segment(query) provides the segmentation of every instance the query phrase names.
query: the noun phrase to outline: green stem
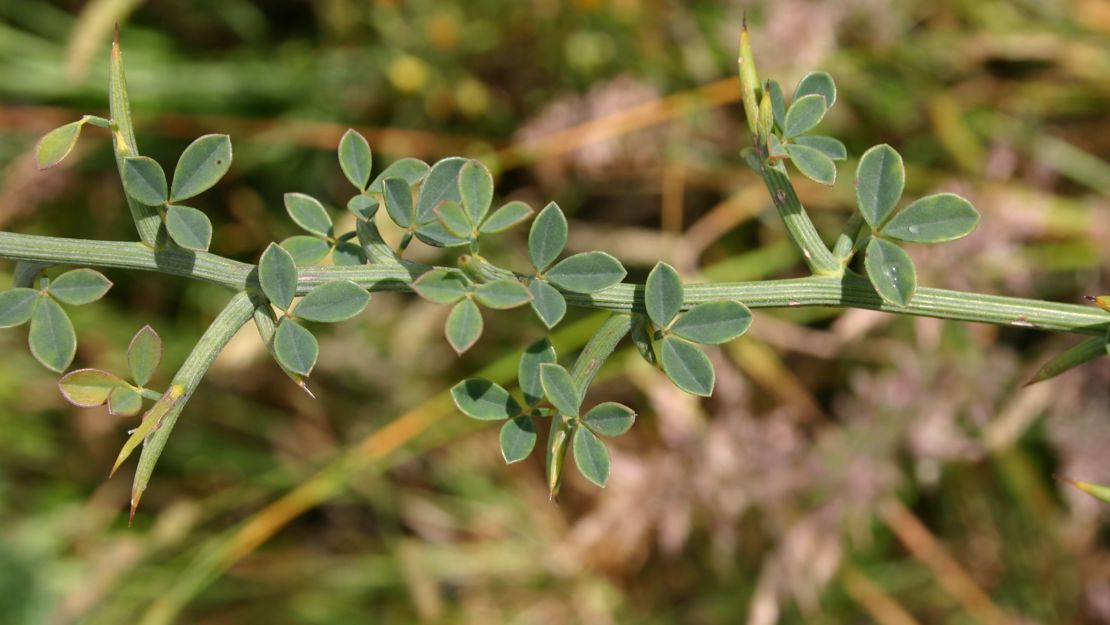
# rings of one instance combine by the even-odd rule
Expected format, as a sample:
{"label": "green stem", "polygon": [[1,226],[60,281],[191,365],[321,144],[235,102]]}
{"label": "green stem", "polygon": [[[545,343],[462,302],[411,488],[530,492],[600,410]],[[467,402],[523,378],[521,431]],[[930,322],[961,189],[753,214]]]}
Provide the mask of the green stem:
{"label": "green stem", "polygon": [[171,382],[170,387],[180,385],[185,389],[182,398],[162,419],[155,430],[146,438],[133,481],[131,502],[132,516],[149,481],[155,465],[184,406],[217,356],[231,339],[252,317],[256,305],[248,292],[240,292],[233,297],[204,333]]}
{"label": "green stem", "polygon": [[[737,300],[752,308],[783,308],[812,306],[868,309],[936,318],[1095,335],[1110,327],[1110,313],[1096,307],[923,287],[919,287],[909,306],[901,307],[882,301],[866,278],[848,271],[844,276],[815,276],[795,279],[686,285],[684,308],[708,301]],[[63,265],[110,267],[152,271],[196,279],[240,290],[255,286],[251,276],[254,266],[211,254],[168,249],[156,251],[140,243],[89,241],[0,232],[0,258]],[[422,265],[404,263],[383,265],[303,267],[299,270],[298,295],[303,295],[319,285],[336,280],[350,280],[372,291],[411,291],[411,284],[426,268]],[[621,284],[593,294],[565,293],[569,305],[622,312],[642,311],[642,285]]]}

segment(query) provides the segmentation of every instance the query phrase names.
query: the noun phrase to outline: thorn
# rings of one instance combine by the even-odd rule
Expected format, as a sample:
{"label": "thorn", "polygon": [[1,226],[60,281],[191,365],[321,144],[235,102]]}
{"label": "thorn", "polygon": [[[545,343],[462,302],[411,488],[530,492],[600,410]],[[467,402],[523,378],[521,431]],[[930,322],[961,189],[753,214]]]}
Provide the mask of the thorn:
{"label": "thorn", "polygon": [[1067,484],[1080,488],[1079,482],[1070,478],[1053,473],[1051,476],[1058,481]]}
{"label": "thorn", "polygon": [[131,497],[130,510],[128,524],[128,528],[132,527],[133,522],[139,501],[141,499],[141,495]]}
{"label": "thorn", "polygon": [[746,32],[747,30],[747,17],[746,10],[745,10],[742,15],[742,31]]}
{"label": "thorn", "polygon": [[305,381],[302,380],[298,382],[298,386],[312,399],[316,399],[316,397],[312,391],[310,390]]}
{"label": "thorn", "polygon": [[1094,296],[1086,295],[1085,298],[1087,301],[1092,302],[1092,303],[1097,301],[1097,298]]}
{"label": "thorn", "polygon": [[120,44],[120,33],[119,24],[117,20],[114,25],[114,33],[113,46],[118,48]]}

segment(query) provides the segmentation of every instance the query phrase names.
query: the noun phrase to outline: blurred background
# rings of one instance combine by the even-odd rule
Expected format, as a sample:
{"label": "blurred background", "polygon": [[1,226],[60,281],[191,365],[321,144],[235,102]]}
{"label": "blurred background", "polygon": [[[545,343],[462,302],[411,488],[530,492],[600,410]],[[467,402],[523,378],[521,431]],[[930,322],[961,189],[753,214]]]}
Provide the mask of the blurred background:
{"label": "blurred background", "polygon": [[[0,334],[0,624],[663,623],[873,623],[880,624],[1110,623],[1110,509],[1050,476],[1110,483],[1110,361],[1104,359],[1037,386],[1022,386],[1041,363],[1079,339],[1025,330],[825,309],[759,312],[748,336],[710,352],[719,372],[715,397],[701,401],[676,390],[627,347],[615,354],[586,401],[619,400],[641,414],[634,431],[615,441],[612,480],[600,491],[570,470],[559,505],[547,502],[541,455],[507,468],[498,457],[497,431],[457,414],[443,391],[470,374],[511,382],[520,348],[544,334],[529,310],[490,314],[479,346],[457,359],[441,334],[447,309],[402,294],[379,294],[360,318],[320,331],[322,352],[309,399],[280,373],[249,326],[221,356],[175,430],[131,530],[125,524],[132,461],[113,481],[105,476],[133,421],[65,405],[50,374],[26,350],[25,328]],[[1110,8],[1104,0],[879,0],[687,2],[656,0],[269,0],[7,0],[0,3],[0,229],[111,240],[135,240],[106,134],[91,126],[64,165],[39,174],[31,156],[38,136],[85,113],[106,115],[107,58],[113,22],[119,22],[140,149],[169,167],[192,138],[214,131],[232,134],[236,160],[225,181],[195,201],[216,223],[213,252],[251,262],[268,242],[297,232],[280,204],[284,191],[307,192],[340,210],[350,193],[333,151],[346,127],[360,128],[375,150],[375,170],[400,157],[482,156],[497,172],[499,198],[558,202],[571,217],[570,251],[603,249],[620,257],[638,282],[659,258],[676,265],[688,281],[765,279],[805,273],[758,179],[737,157],[746,135],[734,71],[740,19],[746,10],[761,72],[788,91],[811,68],[832,72],[841,95],[821,131],[842,138],[852,155],[886,141],[906,157],[909,197],[949,189],[971,198],[984,217],[975,235],[943,246],[911,248],[923,284],[1073,302],[1110,291]],[[100,304],[71,309],[80,339],[76,365],[121,371],[128,339],[148,322],[166,339],[163,385],[228,298],[220,288],[152,274],[107,271],[116,286]],[[851,157],[832,191],[795,176],[800,195],[829,241],[853,209]],[[571,357],[601,322],[599,315],[573,309],[553,338],[563,358]],[[523,270],[525,228],[497,237],[489,256]],[[412,258],[451,264],[454,255],[413,244]]]}

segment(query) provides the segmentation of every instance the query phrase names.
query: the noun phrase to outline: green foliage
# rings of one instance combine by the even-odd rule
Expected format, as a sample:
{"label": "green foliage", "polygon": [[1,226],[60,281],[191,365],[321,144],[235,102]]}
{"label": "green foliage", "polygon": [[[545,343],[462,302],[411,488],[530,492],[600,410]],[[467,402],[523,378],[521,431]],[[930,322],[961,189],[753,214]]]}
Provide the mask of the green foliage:
{"label": "green foliage", "polygon": [[785,145],[786,153],[794,164],[803,175],[819,183],[831,186],[836,182],[836,168],[832,159],[821,150],[799,143]]}
{"label": "green foliage", "polygon": [[703,303],[695,306],[680,316],[670,329],[675,335],[699,344],[721,344],[732,340],[742,335],[750,327],[752,320],[751,312],[741,303],[734,301],[717,301]]}
{"label": "green foliage", "polygon": [[369,184],[372,167],[372,153],[368,142],[362,135],[353,129],[348,129],[341,139],[338,148],[338,154],[340,166],[345,176],[355,187],[361,191],[365,190]]}
{"label": "green foliage", "polygon": [[207,251],[212,240],[212,224],[206,215],[197,209],[185,206],[171,204],[166,206],[166,213],[165,222],[168,233],[175,243],[184,248],[196,251]]}
{"label": "green foliage", "polygon": [[61,306],[52,297],[43,297],[34,309],[30,320],[29,345],[32,355],[46,368],[59,373],[63,372],[71,363],[76,351],[76,337],[73,325]]}
{"label": "green foliage", "polygon": [[91,303],[99,300],[108,292],[112,285],[111,281],[97,271],[86,268],[82,268],[68,271],[60,275],[51,282],[47,288],[47,293],[63,303],[71,305],[81,305]]}
{"label": "green foliage", "polygon": [[828,106],[824,97],[816,94],[809,94],[793,101],[785,113],[783,132],[788,139],[804,134],[818,125],[828,111]]}
{"label": "green foliage", "polygon": [[680,311],[684,301],[684,291],[680,277],[675,269],[668,264],[661,262],[656,264],[646,280],[644,291],[645,307],[649,317],[659,328],[667,328]]}
{"label": "green foliage", "polygon": [[319,237],[331,237],[333,224],[332,220],[325,208],[318,200],[302,193],[287,193],[284,197],[284,204],[291,219],[304,230]]}
{"label": "green foliage", "polygon": [[582,424],[597,434],[603,436],[618,436],[627,432],[634,423],[636,415],[629,407],[615,402],[606,402],[596,406],[588,411],[582,418]]}
{"label": "green foliage", "polygon": [[169,191],[165,173],[159,164],[149,157],[131,157],[126,159],[122,181],[126,192],[133,198],[143,204],[150,206],[164,205],[169,199]]}
{"label": "green foliage", "polygon": [[483,322],[480,310],[473,300],[466,298],[454,305],[447,318],[445,328],[445,332],[448,342],[457,353],[462,354],[476,343],[483,330]]}
{"label": "green foliage", "polygon": [[916,271],[908,254],[898,246],[881,238],[875,237],[867,245],[865,256],[865,267],[872,284],[884,300],[900,306],[907,306],[916,291]]}
{"label": "green foliage", "polygon": [[531,261],[537,272],[543,272],[555,261],[562,252],[566,244],[568,232],[568,223],[559,206],[553,202],[545,207],[535,218],[529,233],[528,242],[528,250]]}
{"label": "green foliage", "polygon": [[881,229],[893,212],[903,192],[905,177],[904,166],[900,155],[888,145],[883,144],[871,148],[862,155],[857,169],[855,186],[858,208],[866,222],[874,230]]}
{"label": "green foliage", "polygon": [[63,397],[72,404],[82,407],[93,407],[107,404],[111,415],[134,416],[142,410],[143,392],[160,363],[162,355],[162,338],[149,326],[144,326],[132,338],[127,351],[128,369],[134,383],[130,383],[121,377],[111,373],[91,368],[75,370],[62,377],[58,384]]}
{"label": "green foliage", "polygon": [[820,71],[808,72],[797,84],[792,100],[796,101],[808,95],[821,95],[825,100],[827,109],[831,108],[836,102],[837,92],[833,78],[828,73]]}
{"label": "green foliage", "polygon": [[1102,356],[1110,354],[1110,330],[1106,337],[1091,337],[1057,355],[1041,366],[1027,384],[1032,384],[1050,379]]}
{"label": "green foliage", "polygon": [[531,304],[534,311],[541,320],[548,328],[552,328],[560,322],[566,313],[567,305],[564,296],[556,289],[545,281],[537,278],[530,281],[528,287],[532,295]]}
{"label": "green foliage", "polygon": [[273,343],[275,357],[282,366],[294,373],[305,376],[309,376],[316,363],[319,353],[318,342],[311,332],[291,319],[282,319],[277,328]]}
{"label": "green foliage", "polygon": [[962,238],[974,230],[979,220],[979,214],[966,199],[951,193],[941,193],[921,198],[908,205],[900,211],[883,226],[879,232],[884,235],[907,242],[930,243],[938,243]]}
{"label": "green foliage", "polygon": [[108,401],[109,395],[113,389],[126,383],[122,378],[101,370],[89,368],[90,369],[79,369],[66,374],[58,383],[61,393],[66,400],[79,407],[93,407],[103,405]]}
{"label": "green foliage", "polygon": [[134,381],[140,387],[145,387],[149,382],[161,361],[163,350],[162,339],[148,324],[142,328],[133,338],[129,345],[127,353],[128,367]]}
{"label": "green foliage", "polygon": [[470,281],[461,271],[454,269],[434,269],[421,275],[413,284],[413,289],[421,296],[435,303],[444,304],[454,303],[466,296],[473,289]]}
{"label": "green foliage", "polygon": [[573,453],[576,465],[583,476],[599,487],[604,487],[608,480],[610,469],[610,459],[608,450],[603,442],[589,429],[585,427],[579,427],[575,430],[573,442]]}
{"label": "green foliage", "polygon": [[107,128],[109,122],[101,118],[86,115],[77,121],[66,124],[51,131],[42,137],[36,147],[35,154],[38,167],[41,170],[52,168],[63,160],[72,150],[76,143],[85,124],[90,123]]}
{"label": "green foliage", "polygon": [[523,305],[529,302],[532,296],[529,289],[514,279],[500,279],[477,286],[474,292],[475,299],[484,306],[496,309],[508,309]]}
{"label": "green foliage", "polygon": [[352,281],[332,281],[316,287],[301,299],[294,312],[295,316],[304,320],[331,323],[347,320],[363,313],[370,299],[370,293]]}
{"label": "green foliage", "polygon": [[560,414],[570,417],[577,417],[582,400],[572,378],[565,368],[555,363],[545,363],[540,365],[540,381],[546,397]]}
{"label": "green foliage", "polygon": [[569,291],[584,293],[592,293],[606,289],[622,281],[627,273],[620,261],[605,252],[595,251],[576,254],[559,262],[546,273],[546,278],[556,286]]}
{"label": "green foliage", "polygon": [[41,292],[28,288],[14,288],[0,293],[0,328],[8,328],[24,324],[30,320],[42,296]]}
{"label": "green foliage", "polygon": [[196,139],[186,148],[180,157],[175,170],[169,201],[175,203],[196,196],[214,186],[229,170],[232,160],[232,148],[230,138],[222,134],[209,134]]}
{"label": "green foliage", "polygon": [[276,306],[284,311],[288,311],[296,294],[297,280],[297,269],[293,257],[284,249],[276,244],[271,243],[261,256],[258,267],[258,277],[261,288],[266,297]]}
{"label": "green foliage", "polygon": [[451,389],[452,397],[457,407],[466,415],[478,420],[500,420],[515,417],[521,414],[521,407],[503,387],[487,380],[478,378],[473,378],[462,381]]}
{"label": "green foliage", "polygon": [[705,396],[711,395],[715,384],[715,371],[707,356],[691,342],[675,336],[665,336],[658,344],[659,361],[668,378],[679,388],[694,395]]}

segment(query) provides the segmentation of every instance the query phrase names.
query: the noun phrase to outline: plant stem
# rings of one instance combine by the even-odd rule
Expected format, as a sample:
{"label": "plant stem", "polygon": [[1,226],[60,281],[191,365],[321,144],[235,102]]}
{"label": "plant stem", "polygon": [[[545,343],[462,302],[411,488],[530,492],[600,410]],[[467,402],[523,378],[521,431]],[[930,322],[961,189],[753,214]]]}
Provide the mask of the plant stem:
{"label": "plant stem", "polygon": [[[868,309],[936,318],[1094,335],[1104,333],[1110,324],[1110,313],[1096,307],[942,289],[919,287],[910,304],[902,307],[884,302],[865,278],[849,271],[842,276],[814,276],[796,279],[686,285],[684,308],[708,301],[737,300],[752,308],[781,308],[813,306]],[[194,253],[176,249],[154,250],[140,243],[90,241],[0,232],[0,258],[51,264],[123,268],[152,271],[200,280],[238,290],[255,289],[254,266],[209,253]],[[410,291],[412,283],[426,267],[404,263],[383,265],[303,267],[299,271],[297,295],[303,295],[319,285],[336,280],[350,280],[372,291]],[[569,305],[612,311],[642,311],[642,285],[622,284],[591,294],[564,292]]]}

